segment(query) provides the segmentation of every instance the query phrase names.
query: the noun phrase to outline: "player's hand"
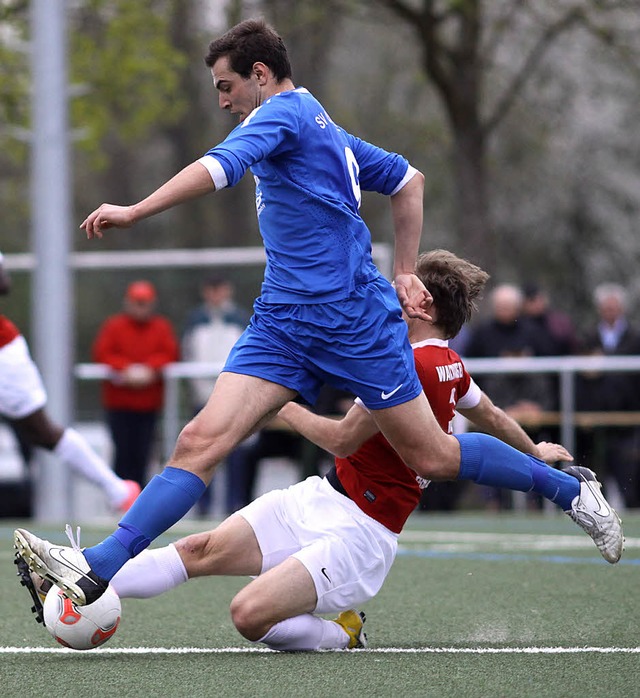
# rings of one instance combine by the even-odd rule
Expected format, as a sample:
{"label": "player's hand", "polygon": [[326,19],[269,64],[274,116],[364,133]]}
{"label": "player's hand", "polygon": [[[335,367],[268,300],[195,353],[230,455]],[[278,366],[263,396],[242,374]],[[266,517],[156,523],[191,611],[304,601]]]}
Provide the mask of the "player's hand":
{"label": "player's hand", "polygon": [[419,318],[428,321],[432,320],[429,311],[433,302],[433,298],[416,274],[398,274],[394,280],[394,284],[397,296],[404,311],[409,318]]}
{"label": "player's hand", "polygon": [[550,465],[559,461],[566,462],[570,462],[574,460],[573,456],[562,445],[549,442],[540,442],[536,444],[537,450],[537,457]]}
{"label": "player's hand", "polygon": [[104,230],[114,227],[119,228],[126,228],[131,226],[135,222],[133,214],[133,207],[129,206],[120,206],[104,203],[97,209],[90,214],[81,224],[80,228],[85,230],[88,239],[97,238],[102,238]]}

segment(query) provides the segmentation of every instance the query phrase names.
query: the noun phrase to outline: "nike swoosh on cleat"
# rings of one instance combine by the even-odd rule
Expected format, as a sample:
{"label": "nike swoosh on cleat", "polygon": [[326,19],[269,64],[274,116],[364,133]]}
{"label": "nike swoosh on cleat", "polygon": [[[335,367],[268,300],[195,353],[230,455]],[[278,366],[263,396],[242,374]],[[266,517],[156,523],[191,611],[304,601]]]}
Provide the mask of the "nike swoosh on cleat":
{"label": "nike swoosh on cleat", "polygon": [[608,506],[603,507],[603,501],[600,492],[596,492],[595,488],[591,484],[590,482],[585,480],[585,482],[591,491],[598,505],[598,510],[593,513],[605,517],[610,515],[611,511]]}
{"label": "nike swoosh on cleat", "polygon": [[386,394],[383,390],[381,393],[381,398],[382,400],[386,400],[393,396],[397,391],[399,391],[403,384],[400,384],[400,385],[390,392]]}
{"label": "nike swoosh on cleat", "polygon": [[88,576],[87,573],[78,567],[72,562],[66,559],[64,555],[66,549],[62,548],[51,548],[49,551],[49,555],[57,562],[66,566],[70,569],[76,572],[81,575],[95,585],[98,586],[97,583]]}

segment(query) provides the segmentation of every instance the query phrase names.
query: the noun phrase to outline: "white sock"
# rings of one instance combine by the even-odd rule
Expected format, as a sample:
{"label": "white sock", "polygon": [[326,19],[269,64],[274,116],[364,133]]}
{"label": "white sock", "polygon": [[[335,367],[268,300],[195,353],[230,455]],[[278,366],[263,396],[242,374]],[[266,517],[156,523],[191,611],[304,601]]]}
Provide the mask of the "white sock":
{"label": "white sock", "polygon": [[145,550],[127,562],[110,581],[116,592],[122,598],[152,598],[180,585],[188,580],[187,572],[180,556],[175,546],[171,544],[165,547],[149,550]]}
{"label": "white sock", "polygon": [[67,427],[53,451],[53,453],[69,464],[72,469],[103,489],[111,506],[116,507],[127,497],[127,488],[123,480],[117,476],[105,461],[99,457],[82,435],[73,428]]}
{"label": "white sock", "polygon": [[331,649],[344,649],[348,646],[350,638],[343,628],[334,621],[324,619],[312,614],[303,614],[280,622],[274,625],[259,642],[263,643],[272,649],[281,651]]}

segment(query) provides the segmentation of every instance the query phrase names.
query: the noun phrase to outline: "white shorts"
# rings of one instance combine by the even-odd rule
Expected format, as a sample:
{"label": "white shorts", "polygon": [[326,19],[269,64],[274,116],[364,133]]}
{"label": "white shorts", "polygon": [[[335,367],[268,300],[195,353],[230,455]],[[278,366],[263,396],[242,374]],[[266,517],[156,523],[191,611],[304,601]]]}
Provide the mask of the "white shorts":
{"label": "white shorts", "polygon": [[29,349],[24,337],[20,335],[4,346],[0,348],[0,414],[10,419],[20,419],[30,415],[37,410],[45,406],[47,398],[45,389],[38,369],[30,356]]}
{"label": "white shorts", "polygon": [[262,574],[292,556],[297,558],[311,574],[317,593],[316,613],[333,613],[353,608],[375,596],[382,586],[396,555],[398,536],[362,511],[353,501],[336,491],[326,479],[313,476],[286,489],[268,492],[238,512],[252,526],[263,556]]}

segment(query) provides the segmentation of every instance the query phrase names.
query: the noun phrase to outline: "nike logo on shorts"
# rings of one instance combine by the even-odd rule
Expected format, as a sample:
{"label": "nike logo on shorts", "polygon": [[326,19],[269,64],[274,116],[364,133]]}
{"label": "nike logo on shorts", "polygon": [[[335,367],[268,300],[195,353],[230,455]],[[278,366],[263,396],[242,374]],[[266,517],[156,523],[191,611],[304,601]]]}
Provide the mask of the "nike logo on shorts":
{"label": "nike logo on shorts", "polygon": [[398,392],[403,385],[404,384],[401,384],[393,390],[386,394],[383,390],[381,393],[381,398],[382,400],[386,400],[393,396],[396,392]]}
{"label": "nike logo on shorts", "polygon": [[327,579],[331,584],[331,580],[328,575],[324,566],[321,570],[321,572]]}

